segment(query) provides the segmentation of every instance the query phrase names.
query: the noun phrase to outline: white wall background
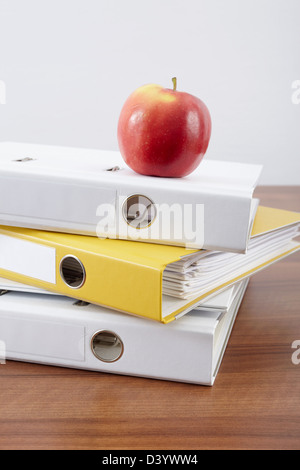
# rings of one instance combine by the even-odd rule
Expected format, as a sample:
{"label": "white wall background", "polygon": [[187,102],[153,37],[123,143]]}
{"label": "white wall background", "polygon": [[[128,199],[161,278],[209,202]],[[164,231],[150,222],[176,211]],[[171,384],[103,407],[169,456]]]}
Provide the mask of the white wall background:
{"label": "white wall background", "polygon": [[178,89],[196,95],[205,101],[211,111],[213,122],[212,140],[206,158],[263,163],[264,169],[261,184],[300,184],[300,105],[292,102],[292,83],[300,79],[300,0],[0,0],[0,79],[6,84],[6,105],[0,104],[0,140],[9,140],[118,150],[116,132],[119,113],[126,98],[136,87],[153,82],[170,88],[173,75],[178,76]]}

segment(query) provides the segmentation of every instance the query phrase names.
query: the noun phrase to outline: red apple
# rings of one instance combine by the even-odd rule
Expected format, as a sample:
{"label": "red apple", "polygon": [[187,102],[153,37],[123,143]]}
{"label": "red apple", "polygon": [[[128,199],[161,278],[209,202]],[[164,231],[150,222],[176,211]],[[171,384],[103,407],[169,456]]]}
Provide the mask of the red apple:
{"label": "red apple", "polygon": [[118,140],[120,152],[127,165],[136,172],[144,175],[164,177],[183,177],[192,173],[200,164],[207,150],[211,135],[211,118],[208,108],[199,98],[187,93],[177,91],[177,80],[173,77],[173,89],[167,89],[155,84],[149,84],[141,87],[132,93],[126,101],[121,111],[118,124]]}

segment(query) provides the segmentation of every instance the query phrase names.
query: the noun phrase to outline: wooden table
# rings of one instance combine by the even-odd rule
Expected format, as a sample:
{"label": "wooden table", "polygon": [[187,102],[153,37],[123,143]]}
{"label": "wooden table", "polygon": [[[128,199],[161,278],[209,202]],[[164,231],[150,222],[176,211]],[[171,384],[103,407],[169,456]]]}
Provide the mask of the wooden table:
{"label": "wooden table", "polygon": [[[192,450],[215,449],[300,449],[300,365],[292,364],[292,343],[300,338],[300,252],[255,275],[251,280],[230,339],[215,385],[211,388],[193,385],[73,370],[14,362],[0,365],[0,449],[52,449],[73,450],[77,449],[120,450]],[[261,187],[255,192],[264,205],[300,211],[300,187]]]}

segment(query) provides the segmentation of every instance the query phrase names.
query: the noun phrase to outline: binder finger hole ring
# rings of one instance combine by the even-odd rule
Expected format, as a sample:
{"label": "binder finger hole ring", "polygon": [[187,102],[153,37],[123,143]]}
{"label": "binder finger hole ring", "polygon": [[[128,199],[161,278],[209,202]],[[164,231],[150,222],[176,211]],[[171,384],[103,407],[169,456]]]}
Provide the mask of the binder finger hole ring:
{"label": "binder finger hole ring", "polygon": [[133,195],[127,198],[123,206],[123,217],[128,225],[137,229],[141,229],[149,227],[153,222],[156,217],[156,209],[154,204],[152,200],[145,196],[136,194],[138,195]]}
{"label": "binder finger hole ring", "polygon": [[113,332],[106,330],[102,330],[94,334],[91,341],[91,348],[93,353],[96,358],[103,362],[107,362],[109,363],[118,361],[121,357],[123,355],[124,347],[123,343],[119,336]]}
{"label": "binder finger hole ring", "polygon": [[60,274],[63,280],[67,286],[73,289],[77,289],[81,288],[84,284],[86,279],[86,272],[84,267],[81,261],[76,257],[71,255],[67,255],[61,260],[60,267]]}

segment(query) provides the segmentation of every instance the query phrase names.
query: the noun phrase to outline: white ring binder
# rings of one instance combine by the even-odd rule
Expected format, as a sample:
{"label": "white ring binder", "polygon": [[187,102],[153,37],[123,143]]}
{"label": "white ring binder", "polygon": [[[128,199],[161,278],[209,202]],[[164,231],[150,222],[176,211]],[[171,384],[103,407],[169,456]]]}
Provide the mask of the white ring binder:
{"label": "white ring binder", "polygon": [[[245,164],[204,159],[198,169],[187,178],[161,178],[147,177],[135,173],[125,164],[120,152],[38,145],[21,143],[0,142],[0,225],[28,228],[40,230],[156,243],[200,249],[246,253],[251,227],[256,212],[252,210],[253,192],[258,182],[262,169],[261,165]],[[139,226],[145,230],[136,230],[135,221],[130,226],[122,213],[124,202],[133,195],[146,196],[152,204],[148,211],[146,202],[140,216],[145,213],[146,217]],[[205,213],[199,222],[192,213],[184,210],[188,207],[205,206]],[[171,224],[161,206],[167,206],[170,214],[175,206],[180,213]],[[196,232],[202,234],[191,239],[190,234]],[[150,225],[147,230],[147,216]],[[28,163],[15,163],[19,160]],[[181,235],[177,237],[179,230]]]}

